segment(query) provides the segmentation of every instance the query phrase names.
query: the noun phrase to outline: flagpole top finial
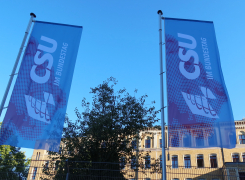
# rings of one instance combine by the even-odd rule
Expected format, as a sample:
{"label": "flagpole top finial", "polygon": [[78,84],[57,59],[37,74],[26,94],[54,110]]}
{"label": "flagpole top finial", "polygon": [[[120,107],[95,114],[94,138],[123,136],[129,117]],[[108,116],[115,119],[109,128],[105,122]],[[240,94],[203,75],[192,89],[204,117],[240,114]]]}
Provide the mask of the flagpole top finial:
{"label": "flagpole top finial", "polygon": [[161,15],[163,14],[161,10],[157,10],[159,11],[157,13]]}
{"label": "flagpole top finial", "polygon": [[35,19],[36,17],[36,15],[34,13],[30,13],[30,15],[34,17]]}

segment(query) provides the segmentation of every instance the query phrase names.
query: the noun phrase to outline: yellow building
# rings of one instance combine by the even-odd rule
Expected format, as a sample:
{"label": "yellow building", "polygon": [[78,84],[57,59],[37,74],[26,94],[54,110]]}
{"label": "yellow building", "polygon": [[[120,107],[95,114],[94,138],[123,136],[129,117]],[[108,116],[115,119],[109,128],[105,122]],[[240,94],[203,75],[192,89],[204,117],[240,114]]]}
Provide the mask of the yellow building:
{"label": "yellow building", "polygon": [[[245,119],[239,121],[235,121],[236,133],[236,147],[233,149],[223,149],[224,159],[223,163],[222,152],[222,148],[188,148],[168,147],[167,138],[168,130],[167,126],[165,127],[166,161],[166,165],[167,179],[172,180],[186,180],[195,179],[204,180],[212,179],[214,180],[219,179],[221,180],[224,174],[228,174],[223,170],[219,168],[225,167],[224,166],[224,162],[239,162],[245,162]],[[161,130],[154,128],[148,128],[140,132],[140,136],[143,137],[139,142],[139,151],[141,151],[146,158],[143,160],[144,168],[152,173],[142,173],[140,169],[138,173],[138,178],[141,179],[153,180],[154,179],[161,179],[161,172],[154,172],[153,167],[147,163],[154,164],[156,159],[160,159],[162,154],[161,143]],[[48,157],[48,153],[44,150],[37,150],[35,149],[33,153],[30,171],[29,172],[28,179],[34,179],[39,180],[42,173],[42,169],[43,165],[49,166]],[[125,177],[128,179],[136,179],[136,174],[134,168],[131,163],[122,170],[131,174],[130,178],[126,172]]]}

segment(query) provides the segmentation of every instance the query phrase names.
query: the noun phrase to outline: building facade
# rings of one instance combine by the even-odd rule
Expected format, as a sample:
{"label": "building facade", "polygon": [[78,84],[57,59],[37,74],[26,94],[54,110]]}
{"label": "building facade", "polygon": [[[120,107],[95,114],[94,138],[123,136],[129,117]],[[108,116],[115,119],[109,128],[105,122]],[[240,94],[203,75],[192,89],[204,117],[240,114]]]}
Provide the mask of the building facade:
{"label": "building facade", "polygon": [[[166,167],[167,179],[172,180],[188,180],[193,179],[206,180],[210,179],[214,180],[219,179],[221,180],[223,175],[225,174],[221,168],[224,167],[225,163],[232,162],[236,163],[241,162],[245,162],[245,118],[239,121],[235,121],[236,133],[236,147],[232,149],[223,149],[223,154],[221,148],[216,147],[210,148],[189,148],[169,147],[167,139],[168,139],[168,129],[166,125],[165,130],[165,142],[166,150],[165,148],[166,158]],[[138,146],[139,151],[143,153],[144,159],[141,163],[143,163],[145,169],[152,170],[151,173],[141,173],[140,169],[137,176],[134,172],[129,178],[129,176],[125,172],[125,177],[128,179],[137,179],[135,178],[151,180],[156,179],[161,179],[161,172],[157,171],[153,174],[153,167],[150,165],[156,163],[156,161],[160,162],[162,153],[161,132],[158,128],[148,128],[140,132],[141,140],[139,140]],[[29,172],[28,179],[35,179],[39,180],[42,173],[43,166],[49,166],[48,156],[48,152],[44,150],[39,150],[35,149],[33,153],[31,165]],[[123,169],[126,172],[128,169],[128,173],[136,168],[131,164],[136,162],[132,159],[130,164]],[[131,142],[135,147],[135,153],[136,151],[136,142]]]}

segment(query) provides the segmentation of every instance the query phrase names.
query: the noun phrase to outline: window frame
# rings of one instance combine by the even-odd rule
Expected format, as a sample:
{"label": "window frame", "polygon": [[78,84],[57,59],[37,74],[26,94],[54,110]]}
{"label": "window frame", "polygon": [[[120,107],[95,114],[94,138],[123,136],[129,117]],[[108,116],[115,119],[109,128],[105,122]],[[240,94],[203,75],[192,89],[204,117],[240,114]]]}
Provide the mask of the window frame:
{"label": "window frame", "polygon": [[[245,135],[243,131],[240,131],[238,137],[239,141],[239,145],[240,144],[245,144]],[[240,136],[241,136],[241,137],[240,138]],[[243,143],[241,143],[241,142],[242,142]]]}
{"label": "window frame", "polygon": [[160,166],[159,166],[161,170],[162,168],[162,155],[160,155],[159,158],[160,162]]}
{"label": "window frame", "polygon": [[[240,160],[239,153],[235,153],[237,152],[233,153],[232,154],[232,162],[240,162]],[[237,155],[238,159],[238,161],[234,161],[234,160],[233,156],[236,155]]]}
{"label": "window frame", "polygon": [[[197,168],[204,168],[205,164],[204,163],[204,155],[202,154],[197,154],[196,157]],[[198,156],[202,156],[202,167],[199,167],[198,164]]]}
{"label": "window frame", "polygon": [[145,148],[151,148],[151,140],[150,136],[147,136],[146,140],[145,138]]}
{"label": "window frame", "polygon": [[33,171],[31,179],[35,180],[37,172],[37,169],[39,168],[35,167],[34,166]]}
{"label": "window frame", "polygon": [[[191,168],[191,155],[189,154],[185,154],[183,158],[184,158],[184,168],[189,168],[187,169]],[[188,155],[189,157],[189,165],[186,166],[186,160],[185,159]]]}
{"label": "window frame", "polygon": [[[218,168],[218,163],[217,159],[218,159],[217,154],[210,154],[209,157],[210,164],[210,168],[214,168]],[[213,167],[212,167],[211,156],[215,156],[216,158],[215,160],[217,161],[214,163],[216,163],[216,167]],[[215,166],[215,164],[213,165]]]}
{"label": "window frame", "polygon": [[148,155],[146,156],[145,157],[145,169],[150,169],[151,167],[151,157],[152,156]]}
{"label": "window frame", "polygon": [[242,153],[242,159],[243,161],[241,162],[245,162],[245,153]]}
{"label": "window frame", "polygon": [[[172,155],[171,160],[171,166],[173,169],[177,169],[178,168],[178,159],[178,155]],[[177,162],[177,164],[173,164],[173,159],[174,158],[176,158],[177,160],[175,161],[174,162]]]}

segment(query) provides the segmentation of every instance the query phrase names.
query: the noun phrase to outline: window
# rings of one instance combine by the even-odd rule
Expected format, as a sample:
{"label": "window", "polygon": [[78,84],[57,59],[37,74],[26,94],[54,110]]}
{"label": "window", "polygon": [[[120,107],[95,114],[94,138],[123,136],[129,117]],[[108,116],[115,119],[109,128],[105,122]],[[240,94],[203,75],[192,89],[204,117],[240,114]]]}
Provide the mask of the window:
{"label": "window", "polygon": [[119,163],[120,169],[124,169],[125,167],[125,163],[126,165],[125,161],[125,157],[121,157],[120,160],[120,165]]}
{"label": "window", "polygon": [[172,168],[178,168],[178,157],[179,156],[176,155],[172,156]]}
{"label": "window", "polygon": [[174,178],[171,180],[180,180],[178,178]]}
{"label": "window", "polygon": [[150,148],[151,144],[149,135],[145,141],[145,148]]}
{"label": "window", "polygon": [[216,154],[212,154],[214,155],[210,155],[210,160],[211,168],[217,168],[217,159]]}
{"label": "window", "polygon": [[196,136],[195,140],[196,144],[196,147],[203,147],[204,145],[204,140],[203,131],[199,132],[200,133]]}
{"label": "window", "polygon": [[60,161],[58,159],[55,163],[55,171],[59,170],[58,169],[58,168]]}
{"label": "window", "polygon": [[241,180],[245,180],[245,172],[239,172],[239,179]]}
{"label": "window", "polygon": [[150,156],[146,156],[145,159],[145,168],[150,168],[151,164]]}
{"label": "window", "polygon": [[197,167],[200,168],[204,167],[203,155],[197,155]]}
{"label": "window", "polygon": [[239,140],[240,144],[245,144],[245,135],[243,134],[241,135],[239,135]]}
{"label": "window", "polygon": [[159,141],[160,147],[161,149],[162,147],[162,139],[159,139],[160,143]]}
{"label": "window", "polygon": [[162,168],[162,155],[160,155],[160,168]]}
{"label": "window", "polygon": [[37,167],[34,167],[32,177],[33,180],[35,179],[37,171]]}
{"label": "window", "polygon": [[242,156],[243,162],[245,162],[245,153],[243,153]]}
{"label": "window", "polygon": [[215,129],[212,134],[211,132],[209,138],[208,136],[208,140],[209,146],[215,147],[216,145],[217,147],[217,137]]}
{"label": "window", "polygon": [[183,146],[186,147],[190,147],[191,145],[191,138],[190,134],[185,134],[183,137]]}
{"label": "window", "polygon": [[146,178],[143,180],[152,180],[150,178]]}
{"label": "window", "polygon": [[39,160],[40,156],[40,152],[37,152],[36,159],[37,160]]}
{"label": "window", "polygon": [[172,134],[170,140],[171,147],[179,147],[179,134],[177,131],[175,132],[170,133]]}
{"label": "window", "polygon": [[47,169],[49,165],[49,161],[45,161],[44,165],[44,169]]}
{"label": "window", "polygon": [[233,162],[239,162],[239,154],[232,154],[232,158]]}
{"label": "window", "polygon": [[185,168],[191,168],[191,166],[190,155],[185,155],[184,158],[184,162]]}
{"label": "window", "polygon": [[137,142],[138,141],[134,140],[132,142],[132,148],[135,149],[137,148]]}
{"label": "window", "polygon": [[131,159],[131,169],[136,169],[136,157],[134,155]]}
{"label": "window", "polygon": [[187,178],[184,180],[192,180],[192,178]]}

